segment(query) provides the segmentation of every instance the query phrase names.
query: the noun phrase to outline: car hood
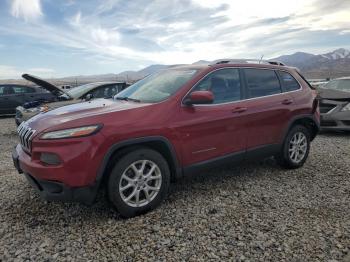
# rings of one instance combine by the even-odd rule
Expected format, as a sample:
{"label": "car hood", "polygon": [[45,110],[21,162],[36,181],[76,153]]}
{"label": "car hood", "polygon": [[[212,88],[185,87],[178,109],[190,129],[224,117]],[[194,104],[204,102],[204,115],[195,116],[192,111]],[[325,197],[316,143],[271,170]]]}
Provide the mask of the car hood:
{"label": "car hood", "polygon": [[350,99],[350,92],[343,91],[330,89],[320,88],[318,90],[318,95],[321,99],[325,99],[343,101],[349,101]]}
{"label": "car hood", "polygon": [[66,94],[68,97],[72,97],[69,94],[58,87],[38,77],[28,74],[23,74],[22,77],[23,78],[29,81],[34,83],[39,86],[47,90],[55,96],[58,97],[62,95],[62,94]]}
{"label": "car hood", "polygon": [[96,122],[96,116],[102,115],[114,112],[149,106],[150,104],[130,102],[126,101],[117,101],[110,99],[97,99],[91,101],[73,104],[57,108],[46,112],[42,112],[29,119],[27,123],[30,127],[34,129],[38,132],[40,132],[49,128],[58,127],[62,124],[68,122],[72,122],[72,126],[78,126],[84,123],[84,125],[89,124],[87,118],[92,117]]}

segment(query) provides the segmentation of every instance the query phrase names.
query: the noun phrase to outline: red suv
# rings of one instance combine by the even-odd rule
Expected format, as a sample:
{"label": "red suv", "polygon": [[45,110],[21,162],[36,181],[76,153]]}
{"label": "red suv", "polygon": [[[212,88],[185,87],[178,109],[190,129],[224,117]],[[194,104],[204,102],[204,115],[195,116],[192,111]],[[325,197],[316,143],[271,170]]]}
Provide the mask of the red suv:
{"label": "red suv", "polygon": [[296,69],[287,67],[277,62],[263,62],[228,60],[224,60],[208,65],[197,65],[173,67],[150,76],[136,83],[115,96],[113,100],[101,99],[67,106],[41,113],[20,125],[18,129],[20,141],[13,153],[13,159],[16,167],[40,193],[43,198],[50,200],[77,201],[92,204],[99,189],[104,187],[111,202],[124,217],[131,217],[155,208],[166,196],[171,181],[197,170],[226,162],[238,162],[248,158],[274,156],[279,163],[287,168],[297,168],[302,166],[306,160],[310,149],[310,143],[315,137],[319,129],[319,110],[315,92],[303,77]]}

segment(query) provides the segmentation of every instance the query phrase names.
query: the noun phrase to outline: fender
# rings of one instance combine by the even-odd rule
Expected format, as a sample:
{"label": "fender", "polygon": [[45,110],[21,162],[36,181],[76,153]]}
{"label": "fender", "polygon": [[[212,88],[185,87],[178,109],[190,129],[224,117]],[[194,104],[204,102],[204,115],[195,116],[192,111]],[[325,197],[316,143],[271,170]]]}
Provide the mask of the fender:
{"label": "fender", "polygon": [[313,114],[305,114],[301,115],[295,116],[288,122],[288,124],[287,128],[283,131],[283,137],[282,135],[283,140],[282,140],[281,144],[283,144],[284,140],[288,133],[288,132],[294,123],[299,120],[303,119],[307,119],[312,121],[317,129],[316,132],[315,137],[318,132],[319,132],[320,128],[320,123]]}
{"label": "fender", "polygon": [[126,146],[131,146],[145,143],[150,142],[161,142],[165,144],[169,150],[175,170],[175,178],[179,178],[182,177],[182,169],[180,165],[174,148],[170,141],[166,138],[162,136],[148,136],[150,137],[146,137],[134,138],[118,142],[118,143],[114,144],[110,147],[105,155],[101,165],[97,173],[96,180],[97,184],[101,182],[108,163],[112,155],[118,150]]}

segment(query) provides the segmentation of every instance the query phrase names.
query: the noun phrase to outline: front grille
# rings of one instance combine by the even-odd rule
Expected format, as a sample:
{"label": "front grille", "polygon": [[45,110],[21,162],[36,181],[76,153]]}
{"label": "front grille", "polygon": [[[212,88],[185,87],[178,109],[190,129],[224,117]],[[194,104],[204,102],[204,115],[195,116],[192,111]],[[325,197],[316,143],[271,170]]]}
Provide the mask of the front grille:
{"label": "front grille", "polygon": [[350,126],[350,120],[343,120],[342,122],[346,125]]}
{"label": "front grille", "polygon": [[22,122],[18,128],[17,131],[20,139],[20,143],[25,150],[29,152],[31,152],[32,140],[34,135],[36,131],[32,129],[28,126],[26,122]]}
{"label": "front grille", "polygon": [[321,126],[328,127],[332,127],[337,126],[337,123],[334,121],[328,120],[324,121],[326,120],[321,120]]}
{"label": "front grille", "polygon": [[327,113],[337,107],[335,106],[337,105],[331,104],[320,103],[320,113]]}

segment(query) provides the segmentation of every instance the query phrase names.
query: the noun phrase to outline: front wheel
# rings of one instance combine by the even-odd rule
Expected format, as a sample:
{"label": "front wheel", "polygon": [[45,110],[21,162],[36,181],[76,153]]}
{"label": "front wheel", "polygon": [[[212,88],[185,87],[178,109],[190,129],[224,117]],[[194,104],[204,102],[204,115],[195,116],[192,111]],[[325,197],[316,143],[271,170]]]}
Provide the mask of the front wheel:
{"label": "front wheel", "polygon": [[140,148],[127,154],[118,160],[110,175],[108,182],[108,195],[110,200],[123,217],[132,217],[144,213],[157,207],[167,194],[170,182],[170,173],[168,165],[165,159],[157,152],[153,150],[145,148]]}
{"label": "front wheel", "polygon": [[292,169],[301,167],[305,162],[308,156],[310,148],[310,132],[306,127],[301,125],[297,125],[292,128],[287,135],[283,144],[281,152],[277,155],[275,157],[278,163],[282,166],[286,168]]}

